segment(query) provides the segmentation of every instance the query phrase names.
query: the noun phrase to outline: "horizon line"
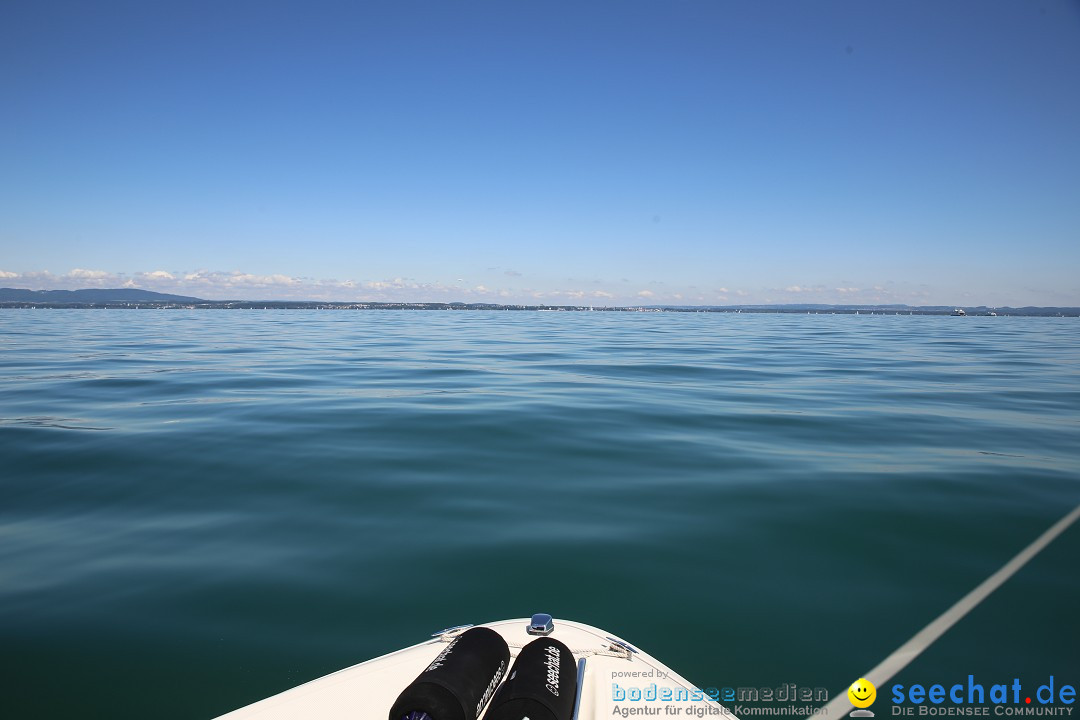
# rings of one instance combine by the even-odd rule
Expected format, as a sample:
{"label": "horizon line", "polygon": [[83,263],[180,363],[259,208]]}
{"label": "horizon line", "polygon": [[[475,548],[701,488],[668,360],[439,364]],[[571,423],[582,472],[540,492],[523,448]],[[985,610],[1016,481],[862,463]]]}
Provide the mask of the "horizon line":
{"label": "horizon line", "polygon": [[120,294],[143,293],[156,297],[76,300],[16,299],[0,299],[0,307],[15,309],[20,305],[36,306],[61,305],[91,307],[95,306],[180,305],[257,305],[329,307],[348,309],[352,306],[365,306],[373,308],[409,307],[420,309],[436,307],[529,309],[544,308],[581,310],[592,309],[611,311],[628,310],[667,310],[671,311],[716,310],[833,310],[849,311],[870,310],[904,310],[928,312],[935,314],[958,310],[1070,311],[1080,313],[1080,306],[1026,306],[956,304],[914,305],[903,303],[755,303],[733,304],[630,304],[622,305],[529,303],[515,302],[415,301],[361,300],[274,299],[210,299],[135,288],[93,288],[40,290],[0,287],[0,291],[15,291],[36,295],[57,293],[70,294]]}

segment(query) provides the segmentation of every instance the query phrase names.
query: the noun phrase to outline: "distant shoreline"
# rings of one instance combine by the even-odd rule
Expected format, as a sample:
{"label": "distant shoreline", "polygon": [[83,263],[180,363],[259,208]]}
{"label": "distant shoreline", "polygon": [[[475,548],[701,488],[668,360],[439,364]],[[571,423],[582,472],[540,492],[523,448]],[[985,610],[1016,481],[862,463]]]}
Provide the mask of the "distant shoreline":
{"label": "distant shoreline", "polygon": [[739,306],[610,306],[496,304],[484,303],[417,303],[282,301],[199,301],[193,302],[147,301],[61,302],[26,301],[0,301],[0,309],[94,309],[101,310],[124,309],[153,310],[339,310],[484,311],[563,312],[636,312],[754,314],[839,314],[951,316],[956,309],[963,309],[967,316],[1080,317],[1080,308],[1065,307],[990,308],[983,306],[974,307],[844,306],[795,306],[779,305]]}
{"label": "distant shoreline", "polygon": [[677,312],[742,313],[920,315],[1015,316],[1069,317],[1080,316],[1080,307],[1044,307],[1028,306],[1016,308],[1006,306],[934,305],[912,306],[904,304],[833,304],[811,303],[723,305],[560,305],[508,303],[340,301],[292,300],[209,300],[195,297],[161,293],[135,288],[112,288],[65,290],[34,290],[0,287],[0,309],[140,309],[323,310],[529,311],[536,312],[558,311],[567,312],[599,311],[604,312]]}

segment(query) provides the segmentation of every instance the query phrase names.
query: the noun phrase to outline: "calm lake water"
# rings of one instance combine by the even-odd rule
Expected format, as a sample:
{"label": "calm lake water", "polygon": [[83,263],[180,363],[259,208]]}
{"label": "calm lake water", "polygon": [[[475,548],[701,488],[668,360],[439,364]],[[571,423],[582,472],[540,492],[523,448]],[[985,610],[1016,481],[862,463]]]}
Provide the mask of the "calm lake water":
{"label": "calm lake water", "polygon": [[[1080,322],[1073,318],[389,311],[200,311],[0,310],[0,716],[7,718],[207,718],[356,662],[420,641],[443,627],[547,612],[618,632],[702,687],[804,685],[840,690],[883,658],[1080,502]],[[1073,527],[901,674],[895,682],[1010,681],[1080,683],[1080,527]]]}

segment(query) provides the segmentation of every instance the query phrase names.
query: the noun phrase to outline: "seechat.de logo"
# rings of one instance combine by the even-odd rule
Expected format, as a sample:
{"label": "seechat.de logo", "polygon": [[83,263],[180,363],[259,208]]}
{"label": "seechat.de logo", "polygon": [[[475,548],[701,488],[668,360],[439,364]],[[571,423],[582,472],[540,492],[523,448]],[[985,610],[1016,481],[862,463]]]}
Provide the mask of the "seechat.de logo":
{"label": "seechat.de logo", "polygon": [[1051,676],[1032,693],[1030,684],[1025,689],[1019,678],[1013,678],[1011,683],[998,683],[987,686],[977,681],[974,675],[969,674],[966,682],[904,685],[899,683],[892,686],[892,716],[1000,716],[1070,716],[1076,699],[1076,687]]}

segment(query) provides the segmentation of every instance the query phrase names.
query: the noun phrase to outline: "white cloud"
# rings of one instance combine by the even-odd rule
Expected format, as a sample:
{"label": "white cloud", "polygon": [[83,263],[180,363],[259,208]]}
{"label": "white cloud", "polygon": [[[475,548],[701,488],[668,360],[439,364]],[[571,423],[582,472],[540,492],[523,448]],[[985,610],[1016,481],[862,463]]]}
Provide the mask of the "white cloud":
{"label": "white cloud", "polygon": [[[102,270],[94,270],[79,268],[74,268],[60,278],[61,282],[65,281],[78,284],[81,287],[105,288],[110,286],[115,287],[122,284],[123,281],[121,277]],[[54,276],[49,275],[50,279]]]}
{"label": "white cloud", "polygon": [[99,280],[107,278],[110,274],[108,272],[100,270],[91,270],[76,268],[70,271],[66,276],[74,279]]}
{"label": "white cloud", "polygon": [[365,287],[375,290],[414,288],[418,287],[415,283],[411,284],[408,284],[400,278],[395,278],[394,280],[386,281],[372,281],[365,283]]}
{"label": "white cloud", "polygon": [[228,285],[236,287],[257,287],[280,286],[290,286],[300,283],[299,279],[280,274],[268,275],[258,275],[235,272],[228,275],[225,281]]}
{"label": "white cloud", "polygon": [[[215,300],[298,300],[363,302],[497,302],[516,303],[633,305],[637,303],[682,303],[690,301],[705,304],[796,302],[862,304],[904,303],[914,305],[984,304],[991,305],[1074,305],[1080,303],[1066,294],[1053,295],[1036,289],[996,290],[981,293],[965,288],[946,292],[929,286],[887,281],[874,285],[857,279],[836,281],[835,285],[790,285],[785,288],[757,288],[733,290],[724,287],[704,292],[671,283],[663,288],[632,290],[633,285],[587,279],[558,288],[518,286],[428,282],[407,277],[346,279],[323,279],[277,273],[264,274],[235,271],[153,269],[128,273],[113,273],[98,269],[76,268],[59,275],[44,270],[19,272],[0,269],[0,281],[7,286],[31,289],[134,288]],[[515,281],[500,270],[507,284]]]}

